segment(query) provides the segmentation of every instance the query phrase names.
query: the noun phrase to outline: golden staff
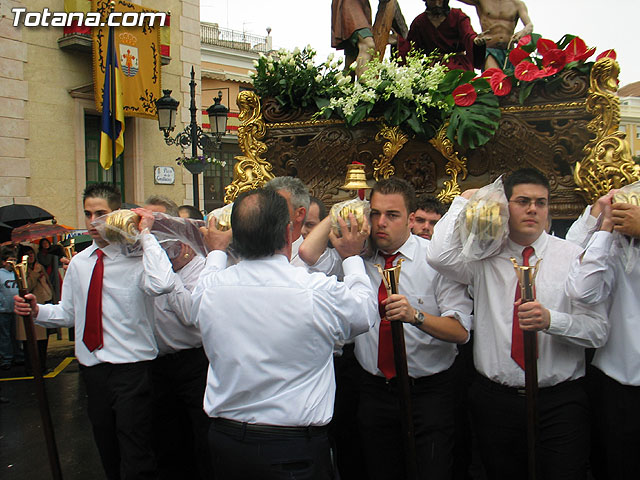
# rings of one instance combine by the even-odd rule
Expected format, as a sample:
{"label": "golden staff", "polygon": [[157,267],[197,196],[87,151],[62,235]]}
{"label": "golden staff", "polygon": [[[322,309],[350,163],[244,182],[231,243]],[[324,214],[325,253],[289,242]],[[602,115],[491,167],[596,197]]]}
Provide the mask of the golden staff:
{"label": "golden staff", "polygon": [[[406,471],[408,480],[414,480],[418,478],[414,427],[413,422],[408,371],[403,322],[399,321],[391,321],[391,328],[395,366],[399,389],[399,403],[401,411],[402,428],[404,432]],[[398,288],[401,265],[404,259],[400,258],[395,266],[384,270],[379,264],[375,265],[380,273],[387,292],[387,297],[398,293]]]}
{"label": "golden staff", "polygon": [[[31,312],[28,316],[22,316],[27,338],[28,353],[33,371],[34,383],[40,411],[44,435],[47,447],[49,462],[52,474],[54,480],[62,480],[62,473],[49,406],[37,348],[37,344],[35,328],[33,321],[33,315]],[[19,291],[19,296],[24,298],[28,291],[28,283],[27,279],[28,265],[28,256],[24,255],[20,263],[13,261],[8,261],[14,272]]]}
{"label": "golden staff", "polygon": [[[536,449],[539,425],[538,406],[537,347],[537,341],[536,332],[528,331],[523,331],[525,371],[525,399],[527,414],[528,471],[528,480],[536,480]],[[518,264],[515,258],[511,257],[520,287],[522,304],[535,300],[535,279],[541,259],[536,262],[535,266],[522,266]]]}

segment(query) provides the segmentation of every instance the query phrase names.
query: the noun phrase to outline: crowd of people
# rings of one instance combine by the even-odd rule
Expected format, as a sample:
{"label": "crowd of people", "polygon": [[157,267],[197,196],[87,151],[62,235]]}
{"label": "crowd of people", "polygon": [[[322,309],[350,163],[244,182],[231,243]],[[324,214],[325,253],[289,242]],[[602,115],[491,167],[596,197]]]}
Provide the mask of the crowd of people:
{"label": "crowd of people", "polygon": [[[637,268],[623,262],[615,235],[640,236],[640,207],[614,202],[608,193],[576,221],[566,241],[548,233],[549,183],[536,169],[520,169],[503,181],[509,214],[509,235],[497,253],[472,262],[464,258],[457,219],[475,192],[470,189],[455,199],[447,212],[434,198],[418,198],[409,182],[393,177],[375,183],[370,195],[370,215],[359,223],[352,213],[334,230],[325,205],[297,178],[279,176],[262,188],[241,194],[233,205],[230,230],[219,230],[213,218],[199,231],[209,253],[204,257],[186,240],[159,241],[153,234],[159,213],[177,218],[177,204],[158,195],[134,211],[139,217],[139,255],[128,255],[121,245],[105,241],[95,221],[120,208],[120,192],[107,183],[88,186],[83,197],[86,225],[94,244],[74,256],[67,268],[60,303],[54,304],[34,293],[14,298],[17,315],[33,314],[37,324],[45,328],[76,327],[76,355],[88,396],[88,414],[107,478],[214,478],[405,479],[408,475],[390,322],[403,321],[418,478],[514,479],[528,476],[522,331],[536,332],[539,393],[538,476],[545,479],[584,479],[632,478],[639,468],[635,450],[640,425],[635,408],[640,380],[633,355],[638,346],[632,330],[636,309],[633,283]],[[536,300],[524,303],[514,293],[519,290],[510,257],[525,265],[541,260],[536,280]],[[402,260],[398,293],[388,295],[377,266],[395,266]],[[466,347],[472,350],[472,368],[465,368],[458,352]],[[597,349],[592,365],[587,369],[585,349]]]}

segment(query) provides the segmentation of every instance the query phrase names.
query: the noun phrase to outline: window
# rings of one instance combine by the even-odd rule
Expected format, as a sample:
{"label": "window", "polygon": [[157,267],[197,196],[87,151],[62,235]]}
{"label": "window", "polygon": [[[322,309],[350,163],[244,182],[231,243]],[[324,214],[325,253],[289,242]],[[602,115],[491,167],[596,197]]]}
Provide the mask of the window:
{"label": "window", "polygon": [[116,158],[115,164],[108,171],[104,170],[100,164],[101,117],[94,115],[85,115],[85,154],[86,176],[86,184],[89,185],[102,182],[106,182],[113,183],[114,172],[116,176],[116,185],[124,196],[124,175],[123,154]]}
{"label": "window", "polygon": [[224,167],[217,165],[207,165],[204,172],[204,209],[209,212],[224,205],[225,187],[233,181],[233,169],[236,162],[234,156],[242,154],[237,145],[227,144],[223,144],[223,152],[215,152],[214,157],[227,162]]}

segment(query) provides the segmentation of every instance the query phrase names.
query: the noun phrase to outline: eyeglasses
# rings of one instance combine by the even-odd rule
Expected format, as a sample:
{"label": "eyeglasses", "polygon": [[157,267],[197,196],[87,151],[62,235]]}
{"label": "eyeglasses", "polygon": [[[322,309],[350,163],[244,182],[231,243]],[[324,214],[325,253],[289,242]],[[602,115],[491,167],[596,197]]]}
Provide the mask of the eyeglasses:
{"label": "eyeglasses", "polygon": [[537,199],[531,199],[527,197],[520,197],[513,200],[509,200],[509,203],[514,203],[519,207],[524,209],[529,207],[530,205],[534,205],[540,209],[544,209],[548,207],[548,200],[543,198]]}

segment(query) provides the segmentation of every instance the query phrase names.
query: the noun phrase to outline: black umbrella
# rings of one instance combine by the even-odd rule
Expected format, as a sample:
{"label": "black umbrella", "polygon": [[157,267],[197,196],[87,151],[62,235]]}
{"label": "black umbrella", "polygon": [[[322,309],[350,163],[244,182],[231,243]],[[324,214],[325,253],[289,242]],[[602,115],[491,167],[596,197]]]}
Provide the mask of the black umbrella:
{"label": "black umbrella", "polygon": [[13,227],[21,226],[30,223],[34,223],[45,220],[50,220],[54,218],[52,214],[41,208],[34,205],[16,204],[11,204],[0,207],[0,222],[3,222]]}
{"label": "black umbrella", "polygon": [[0,222],[0,243],[2,243],[7,242],[11,240],[11,232],[13,229],[13,227],[7,224]]}

